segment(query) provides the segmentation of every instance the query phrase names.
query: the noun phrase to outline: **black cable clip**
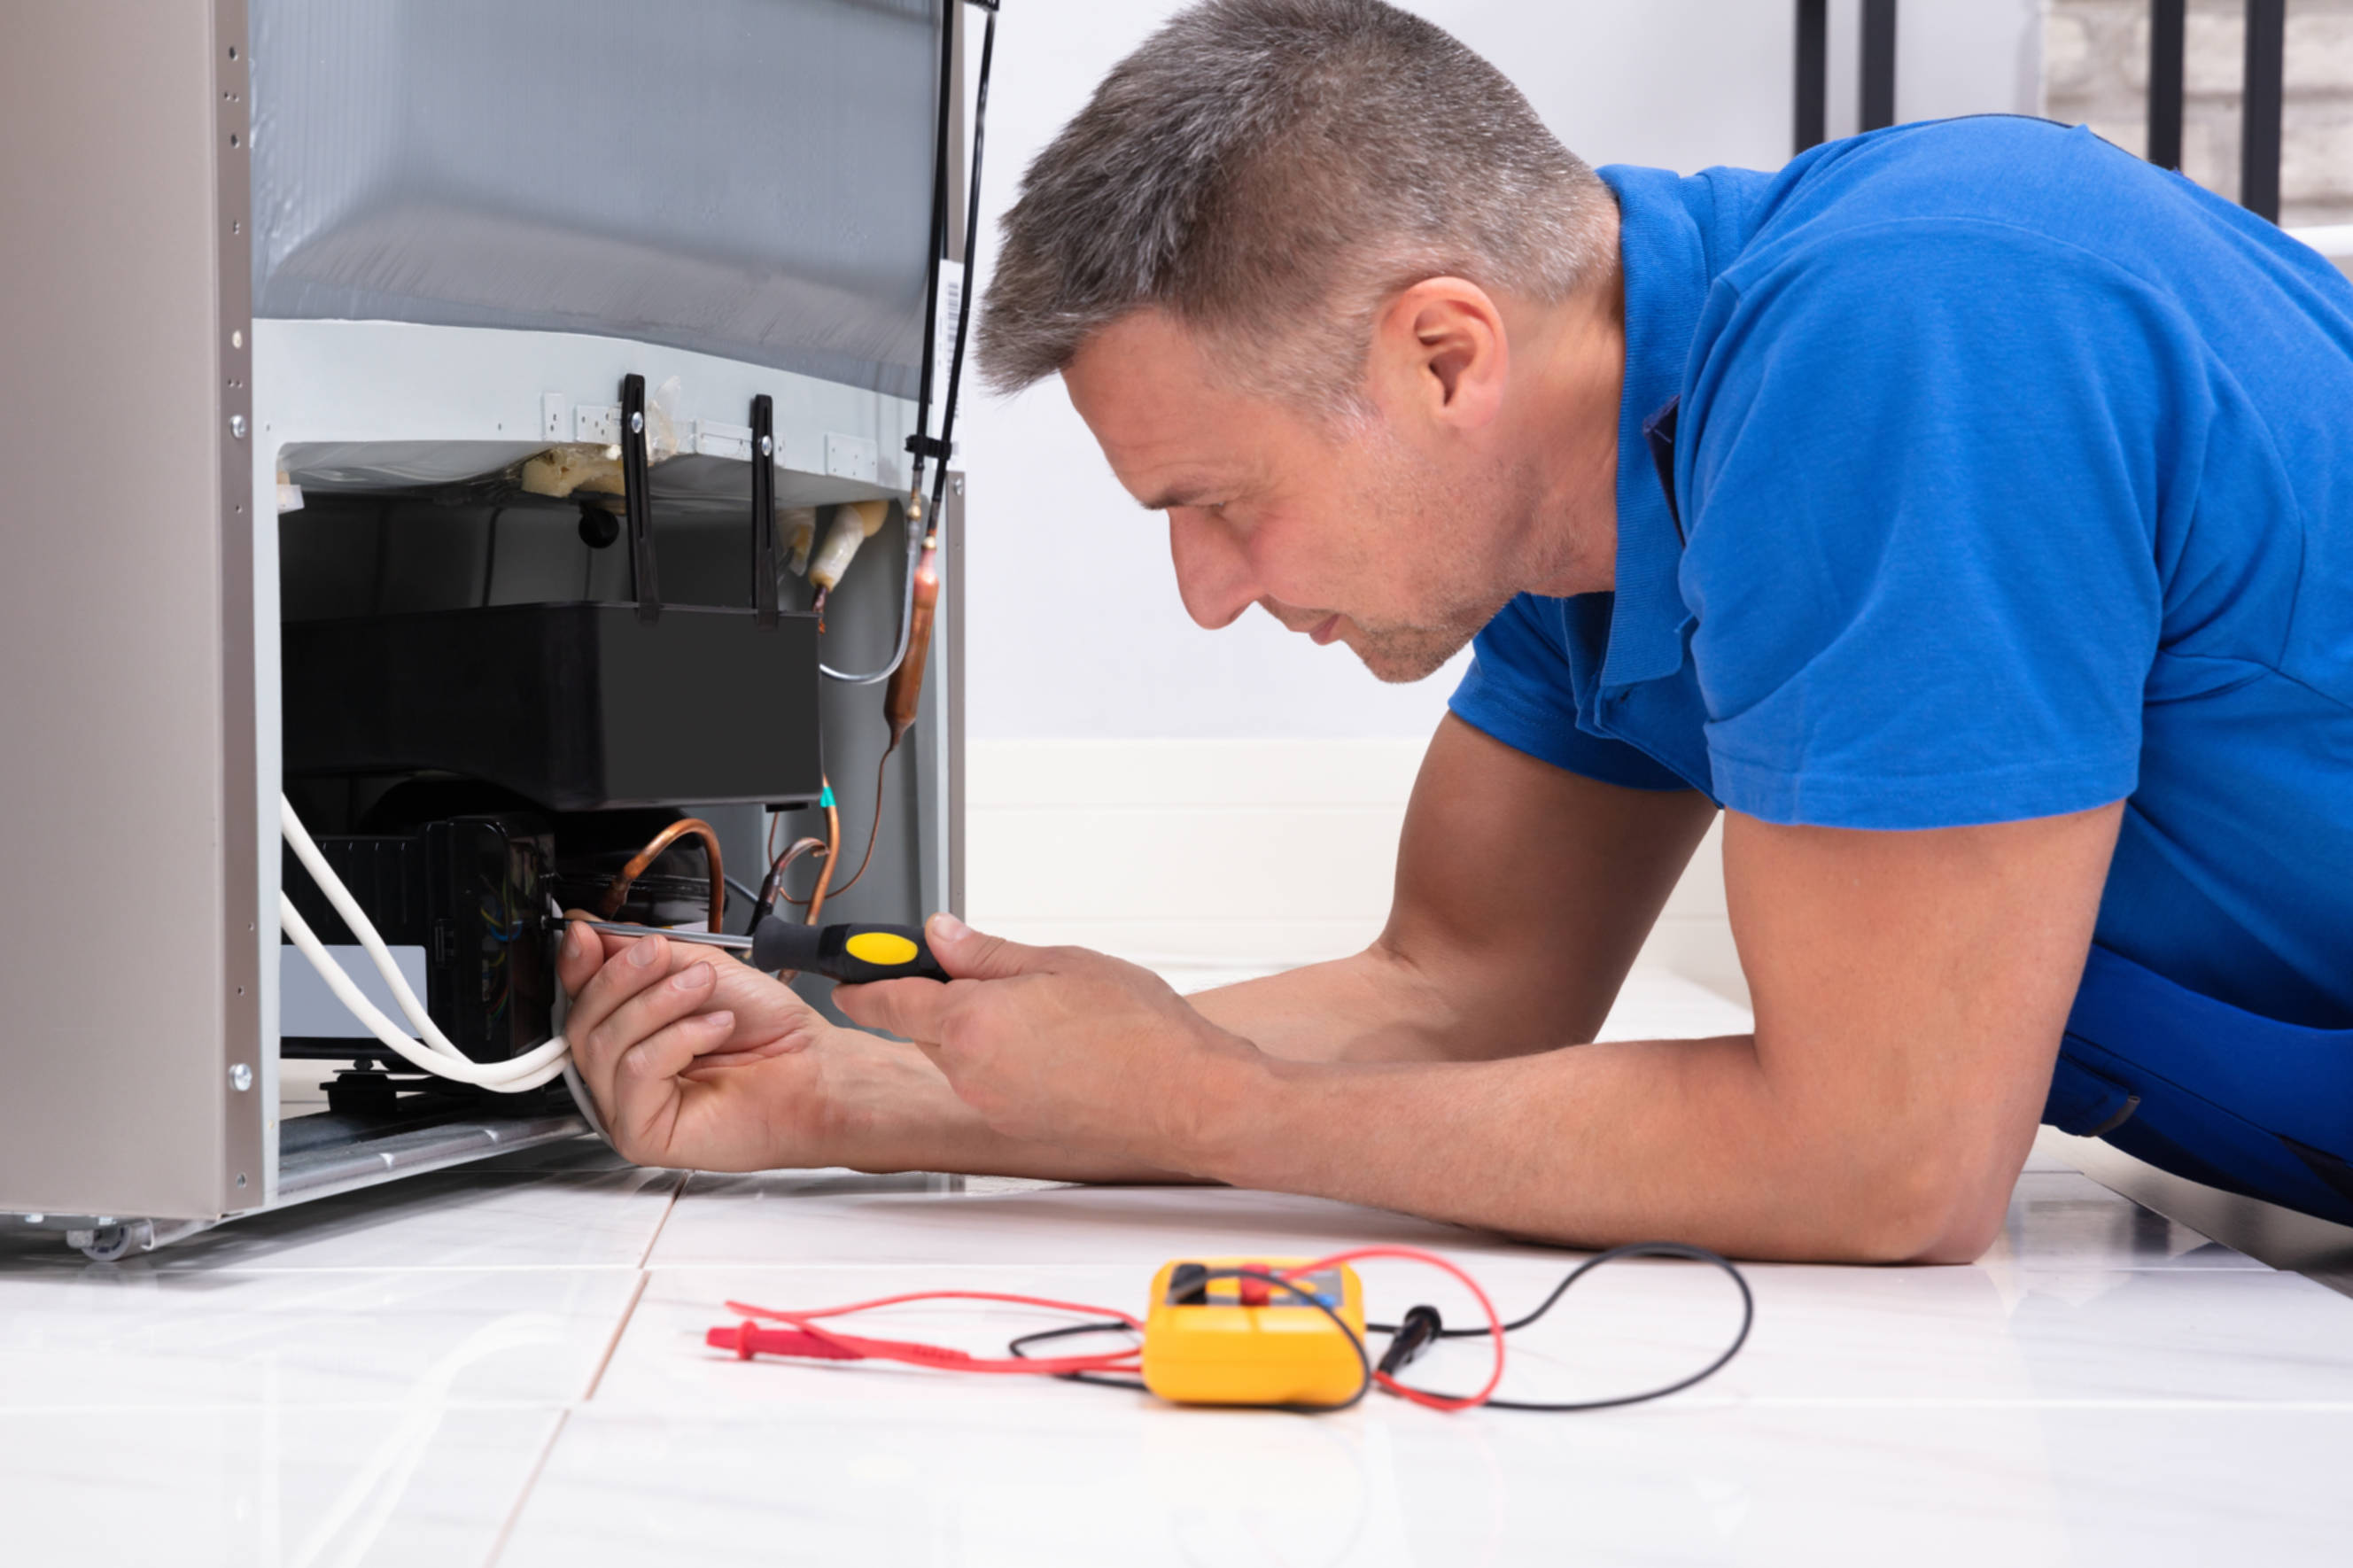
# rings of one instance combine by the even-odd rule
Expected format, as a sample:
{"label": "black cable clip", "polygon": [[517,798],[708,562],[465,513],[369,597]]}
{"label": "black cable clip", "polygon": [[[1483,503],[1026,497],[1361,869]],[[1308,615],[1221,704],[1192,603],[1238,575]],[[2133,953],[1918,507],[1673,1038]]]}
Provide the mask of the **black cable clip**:
{"label": "black cable clip", "polygon": [[633,372],[624,376],[621,388],[620,438],[623,472],[624,509],[631,552],[633,584],[638,619],[645,622],[659,621],[661,606],[651,521],[647,448],[646,390],[644,377]]}
{"label": "black cable clip", "polygon": [[925,460],[945,461],[950,453],[946,443],[938,437],[921,433],[910,435],[905,440],[904,447],[909,453]]}
{"label": "black cable clip", "polygon": [[752,604],[758,626],[774,629],[779,623],[776,531],[776,528],[774,411],[772,395],[765,393],[754,395],[751,407]]}

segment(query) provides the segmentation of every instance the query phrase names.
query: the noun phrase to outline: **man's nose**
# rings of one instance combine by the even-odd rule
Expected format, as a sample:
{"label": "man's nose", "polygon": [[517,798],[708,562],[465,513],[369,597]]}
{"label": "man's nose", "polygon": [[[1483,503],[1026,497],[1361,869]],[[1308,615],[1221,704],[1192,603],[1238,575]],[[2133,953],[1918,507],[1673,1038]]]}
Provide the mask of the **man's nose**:
{"label": "man's nose", "polygon": [[1190,616],[1205,629],[1215,630],[1229,625],[1261,596],[1245,552],[1228,526],[1215,515],[1199,508],[1177,507],[1168,510],[1171,553],[1183,602]]}

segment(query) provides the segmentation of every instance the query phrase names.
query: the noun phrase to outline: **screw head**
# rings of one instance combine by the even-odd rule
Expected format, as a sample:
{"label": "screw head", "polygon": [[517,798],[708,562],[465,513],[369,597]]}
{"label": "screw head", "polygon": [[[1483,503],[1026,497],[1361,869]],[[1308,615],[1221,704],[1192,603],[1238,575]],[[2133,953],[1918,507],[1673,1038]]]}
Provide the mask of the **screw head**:
{"label": "screw head", "polygon": [[251,1067],[245,1063],[237,1063],[231,1068],[229,1076],[233,1089],[240,1093],[251,1090],[254,1079]]}
{"label": "screw head", "polygon": [[773,457],[774,445],[772,437],[765,436],[760,439],[759,447],[760,455],[764,457]]}
{"label": "screw head", "polygon": [[233,437],[243,439],[247,434],[247,422],[243,415],[232,415],[229,421],[229,427]]}
{"label": "screw head", "polygon": [[642,433],[644,426],[644,416],[642,412],[633,412],[630,416],[629,425],[630,431],[634,435]]}

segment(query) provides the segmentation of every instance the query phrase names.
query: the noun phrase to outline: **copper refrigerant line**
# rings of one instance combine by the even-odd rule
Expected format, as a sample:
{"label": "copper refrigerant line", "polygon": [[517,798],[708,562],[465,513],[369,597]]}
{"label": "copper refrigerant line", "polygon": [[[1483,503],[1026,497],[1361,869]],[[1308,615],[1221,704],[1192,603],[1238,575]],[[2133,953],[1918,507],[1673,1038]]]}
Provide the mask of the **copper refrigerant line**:
{"label": "copper refrigerant line", "polygon": [[726,890],[723,869],[723,852],[712,826],[700,818],[687,817],[669,825],[635,855],[609,883],[600,902],[600,913],[607,921],[615,918],[625,904],[632,884],[675,840],[691,834],[697,837],[707,856],[710,881],[708,905],[709,930],[715,933],[723,930]]}

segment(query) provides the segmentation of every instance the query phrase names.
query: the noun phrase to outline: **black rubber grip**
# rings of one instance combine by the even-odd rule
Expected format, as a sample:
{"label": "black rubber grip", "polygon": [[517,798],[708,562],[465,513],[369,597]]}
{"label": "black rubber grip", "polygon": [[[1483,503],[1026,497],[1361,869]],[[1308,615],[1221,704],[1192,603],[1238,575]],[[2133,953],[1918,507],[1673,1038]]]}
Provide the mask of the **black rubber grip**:
{"label": "black rubber grip", "polygon": [[[880,923],[847,923],[813,927],[772,916],[760,921],[753,934],[752,966],[769,973],[785,970],[816,973],[847,984],[902,978],[921,978],[942,982],[949,978],[930,952],[921,928]],[[877,950],[892,950],[891,962],[879,962]]]}

